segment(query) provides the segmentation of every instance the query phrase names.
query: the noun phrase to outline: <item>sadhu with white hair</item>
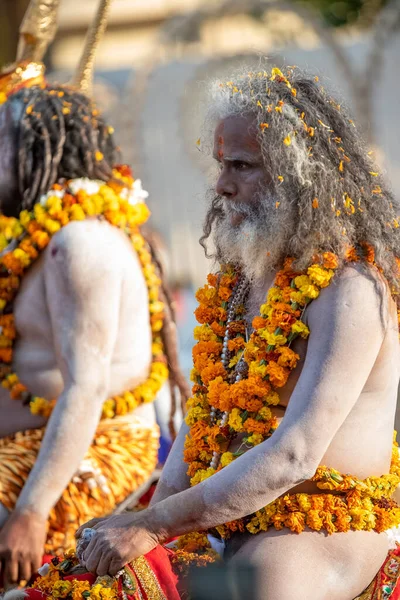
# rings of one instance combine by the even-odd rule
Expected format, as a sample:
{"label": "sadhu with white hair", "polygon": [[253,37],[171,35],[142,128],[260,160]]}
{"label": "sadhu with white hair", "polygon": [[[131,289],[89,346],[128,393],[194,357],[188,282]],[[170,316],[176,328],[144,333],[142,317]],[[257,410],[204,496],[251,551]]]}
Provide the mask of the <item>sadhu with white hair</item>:
{"label": "sadhu with white hair", "polygon": [[[291,67],[236,74],[212,87],[208,125],[213,128],[213,149],[219,175],[204,226],[203,245],[212,237],[216,259],[221,265],[197,294],[193,387],[186,418],[165,467],[151,506],[142,512],[91,521],[78,530],[80,564],[89,572],[84,581],[90,598],[102,592],[115,597],[177,598],[176,593],[165,585],[174,582],[160,544],[177,535],[172,563],[179,572],[192,561],[201,566],[217,559],[217,549],[232,565],[250,561],[259,567],[259,598],[269,600],[337,600],[398,598],[399,550],[390,550],[393,534],[386,535],[400,524],[400,510],[392,496],[400,480],[399,458],[393,431],[399,373],[398,313],[399,269],[398,207],[348,115],[313,78]],[[42,597],[61,590],[74,599],[80,584],[68,570],[79,560],[70,554],[66,563],[51,566],[47,574],[37,579],[27,594]],[[157,597],[143,582],[143,564],[153,585],[159,585]]]}

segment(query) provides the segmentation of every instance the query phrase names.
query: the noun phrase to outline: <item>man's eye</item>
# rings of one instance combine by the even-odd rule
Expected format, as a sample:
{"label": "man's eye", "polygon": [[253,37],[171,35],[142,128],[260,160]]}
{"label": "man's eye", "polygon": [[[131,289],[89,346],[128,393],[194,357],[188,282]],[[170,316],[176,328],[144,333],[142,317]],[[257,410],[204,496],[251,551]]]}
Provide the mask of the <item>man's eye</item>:
{"label": "man's eye", "polygon": [[247,169],[251,166],[247,163],[242,161],[234,161],[233,163],[234,169],[242,171]]}

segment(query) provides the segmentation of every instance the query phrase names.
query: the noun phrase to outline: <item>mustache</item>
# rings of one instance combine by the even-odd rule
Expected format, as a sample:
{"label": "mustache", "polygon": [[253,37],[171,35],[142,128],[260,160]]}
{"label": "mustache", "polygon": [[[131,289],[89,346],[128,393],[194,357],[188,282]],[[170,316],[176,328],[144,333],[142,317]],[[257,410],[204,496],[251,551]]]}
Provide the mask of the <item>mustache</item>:
{"label": "mustache", "polygon": [[246,217],[250,217],[253,216],[255,212],[253,207],[249,203],[240,202],[229,200],[223,200],[223,205],[224,211],[226,215],[238,215]]}

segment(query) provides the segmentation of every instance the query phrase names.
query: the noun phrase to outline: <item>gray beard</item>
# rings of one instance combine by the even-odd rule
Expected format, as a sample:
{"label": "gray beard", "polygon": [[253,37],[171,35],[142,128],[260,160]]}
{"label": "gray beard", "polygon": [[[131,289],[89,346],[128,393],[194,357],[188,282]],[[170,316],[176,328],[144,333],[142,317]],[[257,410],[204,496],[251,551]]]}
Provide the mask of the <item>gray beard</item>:
{"label": "gray beard", "polygon": [[[265,196],[252,206],[246,204],[236,205],[231,201],[224,201],[224,207],[225,216],[220,218],[215,224],[213,231],[213,242],[218,251],[220,262],[237,265],[248,280],[257,284],[262,282],[269,273],[273,272],[279,268],[287,254],[287,248],[290,232],[293,228],[293,214],[289,207],[281,208],[275,208],[275,201]],[[233,226],[230,221],[230,215],[239,213],[245,218],[238,226]]]}

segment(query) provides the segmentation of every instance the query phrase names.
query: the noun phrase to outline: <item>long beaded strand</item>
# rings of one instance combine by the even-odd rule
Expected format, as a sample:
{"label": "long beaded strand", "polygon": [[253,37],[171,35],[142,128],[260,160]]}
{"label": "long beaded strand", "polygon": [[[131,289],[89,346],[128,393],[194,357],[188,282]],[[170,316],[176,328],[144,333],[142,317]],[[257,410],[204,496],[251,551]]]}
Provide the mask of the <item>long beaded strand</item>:
{"label": "long beaded strand", "polygon": [[[228,344],[230,336],[230,329],[229,325],[233,321],[239,307],[244,303],[249,291],[249,283],[245,276],[241,276],[233,290],[230,304],[228,308],[227,323],[226,329],[223,341],[223,345],[221,357],[222,364],[227,371],[229,362],[229,355]],[[214,469],[218,467],[221,457],[221,453],[213,451],[210,467]],[[237,382],[242,379],[241,368],[241,364],[243,360],[243,356],[242,356],[234,371],[235,375],[235,381]],[[222,414],[219,429],[223,428],[228,424],[229,412],[225,410]],[[215,422],[217,411],[215,407],[211,407],[210,415],[211,425]]]}

